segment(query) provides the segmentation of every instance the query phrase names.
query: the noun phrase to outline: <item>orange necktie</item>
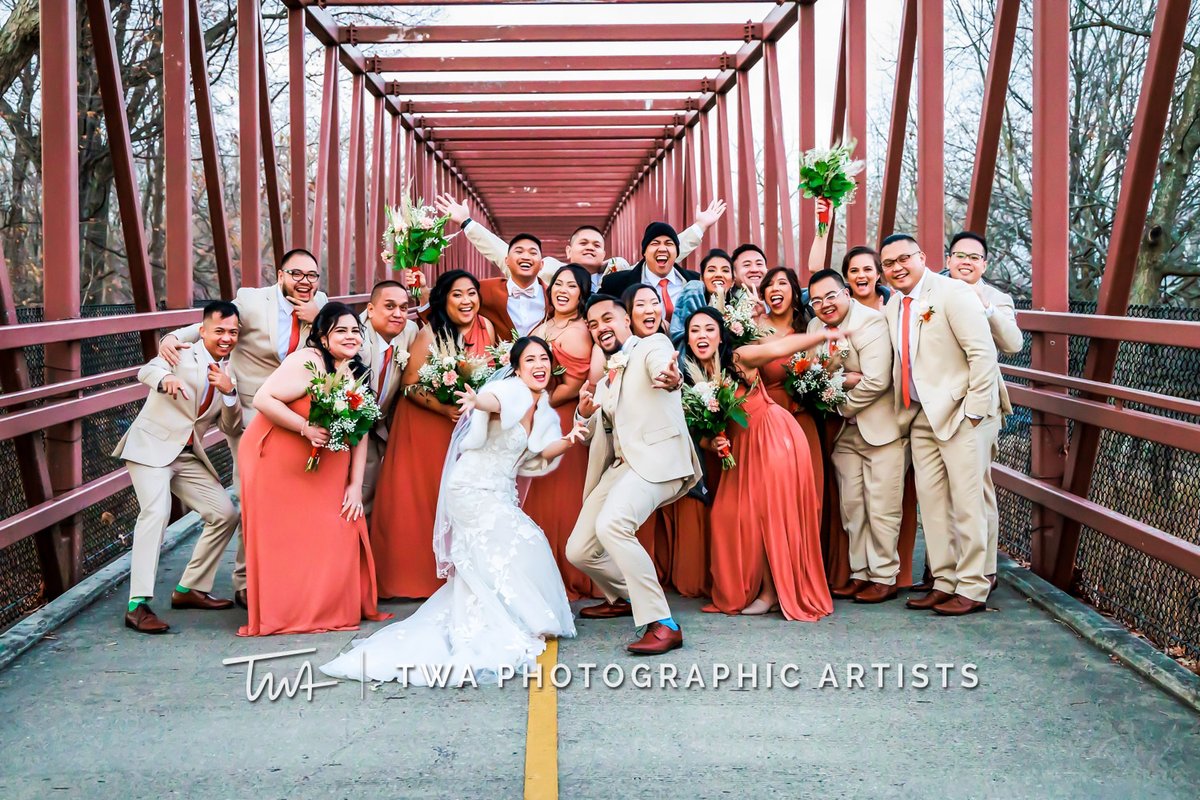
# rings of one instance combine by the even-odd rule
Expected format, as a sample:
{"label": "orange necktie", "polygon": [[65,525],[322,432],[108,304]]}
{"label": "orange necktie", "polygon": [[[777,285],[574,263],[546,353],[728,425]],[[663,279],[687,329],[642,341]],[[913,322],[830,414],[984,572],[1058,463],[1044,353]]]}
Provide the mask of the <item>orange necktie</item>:
{"label": "orange necktie", "polygon": [[664,278],[659,281],[659,285],[661,292],[666,320],[670,321],[673,314],[673,304],[668,290],[669,282],[668,278]]}
{"label": "orange necktie", "polygon": [[394,352],[394,345],[389,345],[385,351],[383,364],[380,370],[376,393],[378,398],[382,398],[385,389],[387,376]]}
{"label": "orange necktie", "polygon": [[[201,419],[209,409],[213,400],[215,393],[215,384],[209,383],[205,396],[199,408],[197,416],[197,420]],[[187,441],[186,446],[191,446],[194,442],[194,433]]]}
{"label": "orange necktie", "polygon": [[287,352],[288,356],[298,348],[300,338],[300,321],[298,315],[293,312],[291,316],[292,321],[291,330]]}
{"label": "orange necktie", "polygon": [[909,408],[911,404],[910,388],[911,378],[910,333],[911,297],[902,297],[901,334],[901,367],[902,399],[905,408]]}

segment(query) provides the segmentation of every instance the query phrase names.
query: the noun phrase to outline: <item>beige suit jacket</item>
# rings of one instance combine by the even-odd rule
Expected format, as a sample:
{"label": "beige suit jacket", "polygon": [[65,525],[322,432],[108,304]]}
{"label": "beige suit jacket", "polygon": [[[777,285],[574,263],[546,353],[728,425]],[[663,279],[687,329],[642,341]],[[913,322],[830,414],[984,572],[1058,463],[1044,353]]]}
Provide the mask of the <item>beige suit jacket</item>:
{"label": "beige suit jacket", "polygon": [[[215,392],[209,407],[201,417],[199,411],[207,389],[207,361],[201,361],[195,347],[181,351],[179,364],[173,369],[160,357],[155,357],[138,371],[138,380],[150,387],[151,391],[141,410],[112,453],[113,457],[151,467],[164,467],[174,462],[185,449],[189,437],[193,437],[192,451],[205,467],[219,480],[220,476],[209,460],[202,445],[204,435],[215,425],[228,437],[237,437],[242,431],[242,406],[238,403],[227,404],[220,392]],[[188,397],[178,396],[174,398],[158,390],[163,378],[172,373],[185,385]]]}
{"label": "beige suit jacket", "polygon": [[[1000,413],[999,373],[996,350],[983,308],[971,287],[962,282],[926,269],[921,295],[912,307],[912,314],[918,318],[913,334],[916,351],[912,364],[913,381],[921,404],[937,437],[943,441],[949,440],[967,415],[982,418]],[[901,343],[899,327],[902,293],[895,290],[885,308],[892,342]],[[898,413],[902,407],[901,356],[894,356],[893,377],[894,407]],[[919,319],[927,312],[928,320]]]}
{"label": "beige suit jacket", "polygon": [[[409,319],[403,331],[393,339],[394,350],[393,361],[388,370],[387,383],[383,396],[377,398],[378,404],[384,415],[375,424],[371,432],[386,442],[396,399],[402,382],[403,367],[395,360],[401,353],[407,354],[418,331],[416,323]],[[373,389],[383,367],[384,349],[380,344],[365,311],[359,316],[364,330],[363,345],[359,356],[370,369],[370,381]]]}
{"label": "beige suit jacket", "polygon": [[[478,252],[499,268],[506,279],[509,275],[506,263],[508,251],[508,243],[473,218],[463,232]],[[701,244],[705,230],[697,223],[679,233],[679,253],[676,262],[681,262]],[[548,285],[555,272],[567,263],[552,256],[543,256],[543,267],[539,274],[543,284]]]}
{"label": "beige suit jacket", "polygon": [[[277,283],[263,287],[244,287],[239,289],[233,302],[239,309],[239,341],[231,356],[230,365],[239,382],[237,388],[244,408],[251,410],[254,396],[269,376],[279,367],[281,362],[276,345],[279,325],[279,292]],[[171,332],[179,341],[196,344],[200,337],[199,323]],[[302,321],[300,329],[300,346],[304,346],[312,326]],[[316,292],[315,299],[319,308],[329,302],[324,292]]]}
{"label": "beige suit jacket", "polygon": [[[849,312],[838,328],[846,337],[843,347],[843,366],[847,371],[862,373],[862,379],[855,387],[847,392],[847,399],[838,409],[841,417],[854,419],[864,440],[870,445],[881,446],[899,439],[901,434],[891,391],[894,351],[886,319],[883,314],[852,299]],[[827,326],[818,318],[814,318],[809,325],[809,333],[818,332]]]}
{"label": "beige suit jacket", "polygon": [[652,484],[683,479],[682,495],[699,481],[701,466],[688,432],[679,391],[654,389],[652,380],[677,357],[668,337],[663,334],[655,334],[633,344],[625,354],[628,358],[626,366],[618,372],[611,385],[606,374],[597,387],[595,401],[601,408],[587,420],[590,445],[584,497],[590,494],[615,458],[613,439],[605,429],[603,418],[606,414],[610,418],[625,461],[638,476]]}
{"label": "beige suit jacket", "polygon": [[988,320],[989,325],[997,351],[1009,355],[1018,353],[1024,348],[1024,339],[1016,321],[1014,301],[1010,295],[982,280],[980,284],[984,297],[995,308]]}

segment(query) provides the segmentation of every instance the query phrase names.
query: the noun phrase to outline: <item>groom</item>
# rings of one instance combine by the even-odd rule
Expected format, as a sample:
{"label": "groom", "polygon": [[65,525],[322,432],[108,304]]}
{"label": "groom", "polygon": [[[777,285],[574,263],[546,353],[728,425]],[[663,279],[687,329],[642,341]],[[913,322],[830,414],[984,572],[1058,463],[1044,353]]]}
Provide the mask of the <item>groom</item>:
{"label": "groom", "polygon": [[607,602],[580,610],[581,618],[634,617],[635,626],[646,626],[644,635],[626,648],[637,655],[658,655],[682,646],[683,636],[670,611],[651,558],[635,537],[638,529],[656,510],[680,497],[697,482],[701,469],[687,430],[679,392],[664,388],[676,356],[668,338],[660,332],[644,339],[632,335],[629,316],[621,304],[611,296],[596,293],[586,304],[586,320],[593,339],[607,357],[607,372],[593,395],[585,388],[580,394],[577,418],[587,424],[590,451],[580,517],[566,545],[567,558],[590,577],[604,593]]}

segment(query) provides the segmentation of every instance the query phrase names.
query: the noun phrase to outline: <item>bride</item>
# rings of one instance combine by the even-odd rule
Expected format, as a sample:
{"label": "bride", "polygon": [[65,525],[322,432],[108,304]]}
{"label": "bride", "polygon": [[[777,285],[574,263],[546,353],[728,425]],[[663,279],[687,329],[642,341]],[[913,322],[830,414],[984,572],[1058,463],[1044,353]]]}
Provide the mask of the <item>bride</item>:
{"label": "bride", "polygon": [[574,637],[575,631],[572,614],[554,557],[544,534],[518,507],[516,477],[544,475],[554,469],[561,455],[584,435],[580,425],[563,437],[557,413],[550,406],[547,390],[553,367],[548,345],[538,337],[519,338],[509,353],[514,370],[506,368],[475,393],[469,388],[458,396],[463,412],[446,458],[433,541],[439,576],[449,580],[410,617],[385,627],[320,668],[328,676],[358,680],[405,680],[412,685],[460,685],[465,682],[496,682],[501,667],[512,667],[517,675],[545,649],[545,637]]}

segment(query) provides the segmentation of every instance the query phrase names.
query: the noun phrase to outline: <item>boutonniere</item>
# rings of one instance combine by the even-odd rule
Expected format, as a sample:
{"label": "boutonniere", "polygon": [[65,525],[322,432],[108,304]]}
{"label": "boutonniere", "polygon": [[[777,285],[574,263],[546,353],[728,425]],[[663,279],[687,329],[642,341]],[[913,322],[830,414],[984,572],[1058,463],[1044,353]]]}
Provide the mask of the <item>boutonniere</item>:
{"label": "boutonniere", "polygon": [[405,369],[409,359],[409,353],[405,350],[398,348],[393,352],[393,363],[400,369]]}
{"label": "boutonniere", "polygon": [[609,384],[611,385],[619,373],[623,371],[627,365],[628,361],[628,356],[622,352],[618,352],[609,358],[606,364],[607,374]]}
{"label": "boutonniere", "polygon": [[932,305],[925,302],[921,302],[917,309],[918,316],[921,323],[928,323],[935,316],[936,311]]}
{"label": "boutonniere", "polygon": [[617,259],[613,257],[606,262],[601,276],[605,276],[617,272],[620,268]]}

